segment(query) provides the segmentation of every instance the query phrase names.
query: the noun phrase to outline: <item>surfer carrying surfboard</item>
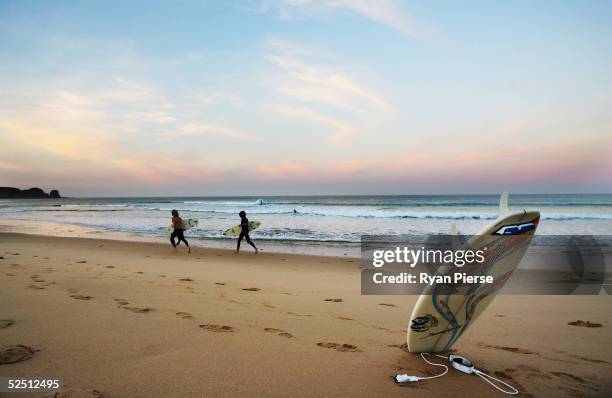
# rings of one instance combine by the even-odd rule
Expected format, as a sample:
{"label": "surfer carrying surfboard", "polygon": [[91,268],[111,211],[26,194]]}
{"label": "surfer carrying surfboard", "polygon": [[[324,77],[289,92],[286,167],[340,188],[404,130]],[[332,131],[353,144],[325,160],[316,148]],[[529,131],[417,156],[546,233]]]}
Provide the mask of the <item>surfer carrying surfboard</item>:
{"label": "surfer carrying surfboard", "polygon": [[[177,210],[172,210],[171,215],[172,213],[172,224],[174,229],[170,236],[170,241],[176,252],[177,246],[182,241],[186,245],[188,249],[188,253],[191,253],[190,247],[187,241],[184,236],[183,220],[181,218]],[[178,238],[178,242],[175,243],[175,238]]]}
{"label": "surfer carrying surfboard", "polygon": [[256,255],[258,250],[254,243],[251,240],[249,234],[249,221],[244,211],[240,211],[239,215],[241,219],[240,225],[241,227],[241,231],[237,241],[237,248],[236,253],[239,253],[240,248],[240,244],[243,238],[246,238],[247,243],[251,245],[255,250]]}

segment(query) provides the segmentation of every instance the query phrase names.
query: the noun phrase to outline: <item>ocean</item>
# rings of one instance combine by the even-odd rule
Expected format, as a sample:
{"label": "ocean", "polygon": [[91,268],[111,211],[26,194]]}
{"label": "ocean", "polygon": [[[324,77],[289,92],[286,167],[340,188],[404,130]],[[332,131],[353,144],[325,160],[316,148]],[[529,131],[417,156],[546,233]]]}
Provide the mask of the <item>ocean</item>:
{"label": "ocean", "polygon": [[[290,243],[295,242],[342,244],[358,244],[362,235],[448,233],[454,223],[461,234],[474,234],[497,217],[499,196],[495,195],[403,195],[399,196],[349,196],[181,197],[79,198],[66,198],[58,200],[0,200],[0,219],[43,221],[87,227],[103,231],[121,232],[156,237],[167,237],[166,228],[170,222],[170,210],[177,209],[183,218],[199,218],[199,226],[187,232],[188,238],[222,242],[230,240],[222,234],[225,229],[239,223],[238,211],[244,210],[250,220],[261,221],[262,227],[252,232],[253,238],[262,242]],[[560,235],[577,234],[609,235],[612,231],[612,194],[541,194],[535,195],[510,195],[510,209],[539,210],[542,214],[538,234]]]}

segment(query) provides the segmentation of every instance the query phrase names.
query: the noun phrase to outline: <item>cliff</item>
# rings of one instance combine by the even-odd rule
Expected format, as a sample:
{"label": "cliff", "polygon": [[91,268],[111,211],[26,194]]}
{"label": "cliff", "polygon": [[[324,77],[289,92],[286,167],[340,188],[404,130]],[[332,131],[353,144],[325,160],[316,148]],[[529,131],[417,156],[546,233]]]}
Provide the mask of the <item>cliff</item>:
{"label": "cliff", "polygon": [[42,189],[36,187],[28,189],[22,190],[17,188],[9,187],[0,187],[0,199],[31,199],[58,198],[62,198],[57,190],[52,190],[49,194],[45,193]]}

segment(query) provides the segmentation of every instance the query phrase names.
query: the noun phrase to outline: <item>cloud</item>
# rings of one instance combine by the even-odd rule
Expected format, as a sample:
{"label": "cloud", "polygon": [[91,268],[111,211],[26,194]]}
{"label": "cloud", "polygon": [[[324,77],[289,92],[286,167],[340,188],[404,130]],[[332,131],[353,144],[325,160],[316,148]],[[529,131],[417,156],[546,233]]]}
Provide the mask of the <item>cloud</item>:
{"label": "cloud", "polygon": [[405,34],[412,35],[416,35],[416,28],[414,23],[404,12],[397,1],[391,0],[281,0],[263,0],[258,8],[258,12],[275,12],[278,17],[282,19],[290,19],[304,17],[318,17],[337,10],[342,10],[354,13],[395,30],[399,31]]}
{"label": "cloud", "polygon": [[339,67],[322,61],[321,53],[316,51],[282,39],[272,39],[268,43],[272,51],[265,57],[282,73],[275,76],[273,83],[274,91],[279,97],[274,103],[268,104],[267,109],[287,116],[298,117],[302,119],[331,127],[333,132],[330,142],[339,143],[357,132],[356,124],[362,123],[364,119],[388,110],[387,103],[378,93],[340,71]]}
{"label": "cloud", "polygon": [[181,160],[161,155],[158,156],[148,155],[139,157],[128,157],[112,161],[111,166],[119,171],[137,179],[138,183],[157,184],[163,184],[173,182],[185,182],[202,181],[214,175],[211,171],[201,166],[192,164]]}
{"label": "cloud", "polygon": [[354,133],[354,127],[350,124],[340,119],[314,110],[306,107],[298,107],[277,104],[273,105],[268,105],[268,109],[287,116],[296,117],[309,122],[329,127],[334,132],[330,137],[330,142],[335,143],[340,143],[350,136]]}
{"label": "cloud", "polygon": [[179,131],[167,134],[165,137],[174,139],[175,138],[192,135],[219,135],[235,139],[250,139],[249,135],[240,131],[222,126],[216,125],[204,124],[190,123],[182,126]]}
{"label": "cloud", "polygon": [[[77,127],[69,126],[61,121],[65,119],[65,115],[60,114],[60,121],[51,121],[47,118],[41,119],[39,114],[30,121],[0,116],[0,138],[7,143],[7,147],[12,148],[12,152],[17,153],[25,151],[30,154],[21,162],[36,164],[35,157],[41,154],[47,154],[66,159],[102,160],[117,153],[115,140],[106,132],[101,130],[89,128],[87,126]],[[90,116],[87,112],[80,118],[78,112],[73,111],[69,117],[83,120]]]}
{"label": "cloud", "polygon": [[348,77],[328,67],[312,64],[308,64],[298,59],[290,53],[268,55],[268,60],[281,69],[287,72],[293,81],[290,85],[282,89],[285,94],[304,101],[313,101],[339,107],[352,109],[356,108],[355,99],[361,100],[382,109],[386,107],[385,101],[380,96]]}
{"label": "cloud", "polygon": [[288,161],[284,161],[273,164],[261,162],[256,166],[258,176],[268,180],[279,180],[300,178],[301,179],[308,178],[311,173],[308,166],[302,163]]}

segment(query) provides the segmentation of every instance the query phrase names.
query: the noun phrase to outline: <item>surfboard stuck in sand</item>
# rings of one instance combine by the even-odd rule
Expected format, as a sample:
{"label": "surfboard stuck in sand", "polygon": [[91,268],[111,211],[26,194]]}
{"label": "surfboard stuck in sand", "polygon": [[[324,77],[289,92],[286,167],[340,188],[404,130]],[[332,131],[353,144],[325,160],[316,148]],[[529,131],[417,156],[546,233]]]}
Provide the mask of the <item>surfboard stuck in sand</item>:
{"label": "surfboard stuck in sand", "polygon": [[540,215],[539,211],[526,211],[512,212],[508,210],[507,193],[503,193],[500,202],[500,215],[493,223],[465,243],[464,248],[471,249],[487,248],[488,254],[482,262],[477,262],[463,267],[462,271],[471,274],[475,273],[493,277],[494,283],[478,285],[451,284],[450,289],[448,284],[433,283],[427,287],[418,299],[413,310],[408,327],[407,344],[410,352],[427,353],[447,351],[476,320],[488,306],[516,269],[527,250],[539,222]]}
{"label": "surfboard stuck in sand", "polygon": [[[240,233],[242,229],[241,225],[236,225],[232,227],[225,230],[223,234],[226,236],[238,236]],[[256,221],[250,221],[249,224],[249,231],[251,231],[260,227],[261,223],[262,222]]]}

